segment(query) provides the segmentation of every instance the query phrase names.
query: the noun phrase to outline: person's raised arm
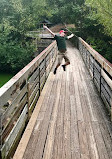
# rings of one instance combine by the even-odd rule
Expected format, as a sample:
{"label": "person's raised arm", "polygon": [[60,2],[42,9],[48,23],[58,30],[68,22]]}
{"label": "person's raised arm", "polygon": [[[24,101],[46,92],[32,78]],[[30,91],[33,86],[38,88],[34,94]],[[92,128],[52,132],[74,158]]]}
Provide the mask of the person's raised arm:
{"label": "person's raised arm", "polygon": [[54,34],[47,26],[43,25],[43,27],[49,31],[53,36],[55,36],[55,32]]}
{"label": "person's raised arm", "polygon": [[73,32],[71,35],[67,36],[68,39],[72,38],[74,36]]}
{"label": "person's raised arm", "polygon": [[66,27],[66,25],[65,23],[65,27],[68,32],[72,34],[66,37],[69,39],[71,38],[75,35]]}

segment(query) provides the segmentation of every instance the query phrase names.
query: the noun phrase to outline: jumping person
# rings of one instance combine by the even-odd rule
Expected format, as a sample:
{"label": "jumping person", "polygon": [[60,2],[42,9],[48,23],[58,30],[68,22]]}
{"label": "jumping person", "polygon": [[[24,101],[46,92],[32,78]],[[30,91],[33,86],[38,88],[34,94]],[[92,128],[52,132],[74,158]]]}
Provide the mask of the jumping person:
{"label": "jumping person", "polygon": [[44,25],[43,27],[46,29],[53,35],[54,39],[55,40],[56,40],[59,53],[58,51],[58,62],[55,69],[54,70],[54,74],[56,74],[57,69],[61,64],[63,57],[65,61],[65,63],[66,64],[62,65],[64,71],[66,71],[66,66],[70,64],[70,61],[67,55],[66,42],[64,42],[68,39],[72,38],[74,35],[75,34],[72,34],[68,36],[67,37],[65,33],[69,31],[60,30],[59,34],[61,34],[59,36],[52,32],[48,27]]}

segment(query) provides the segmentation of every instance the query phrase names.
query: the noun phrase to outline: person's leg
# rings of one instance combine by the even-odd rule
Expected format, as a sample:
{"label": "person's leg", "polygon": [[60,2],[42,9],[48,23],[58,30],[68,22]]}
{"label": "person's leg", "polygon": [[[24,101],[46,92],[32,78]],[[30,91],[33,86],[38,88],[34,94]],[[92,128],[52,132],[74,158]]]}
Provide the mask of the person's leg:
{"label": "person's leg", "polygon": [[57,69],[60,65],[63,58],[62,55],[58,55],[58,60],[57,58],[58,61],[56,66],[54,70],[54,74],[56,74]]}
{"label": "person's leg", "polygon": [[70,64],[70,61],[67,55],[64,55],[65,63],[66,64],[62,65],[64,71],[66,71],[66,66]]}
{"label": "person's leg", "polygon": [[58,63],[54,70],[54,74],[56,74],[57,68],[61,65],[59,64]]}

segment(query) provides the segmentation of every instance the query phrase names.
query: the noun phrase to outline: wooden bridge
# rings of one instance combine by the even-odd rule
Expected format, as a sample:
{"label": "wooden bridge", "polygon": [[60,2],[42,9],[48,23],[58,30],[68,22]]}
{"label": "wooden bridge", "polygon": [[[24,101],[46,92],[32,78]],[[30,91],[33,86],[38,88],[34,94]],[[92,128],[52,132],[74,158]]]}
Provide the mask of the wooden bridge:
{"label": "wooden bridge", "polygon": [[[112,159],[112,125],[111,121],[112,97],[112,65],[94,50],[82,39],[77,38],[78,49],[74,47],[71,43],[67,43],[68,49],[68,54],[71,64],[68,66],[65,72],[60,65],[55,76],[53,71],[57,54],[57,47],[55,41],[30,63],[6,84],[1,88],[0,93],[1,124],[1,157],[9,159],[12,155],[12,151],[16,147],[16,151],[14,155],[13,159]],[[24,133],[23,132],[26,122],[29,121]],[[20,136],[22,137],[17,148],[17,145]]]}

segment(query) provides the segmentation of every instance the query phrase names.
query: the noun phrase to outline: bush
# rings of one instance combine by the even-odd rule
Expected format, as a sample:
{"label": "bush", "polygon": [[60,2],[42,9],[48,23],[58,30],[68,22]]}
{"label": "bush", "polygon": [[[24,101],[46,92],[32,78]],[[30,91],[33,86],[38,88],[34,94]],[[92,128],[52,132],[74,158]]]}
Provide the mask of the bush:
{"label": "bush", "polygon": [[92,46],[92,48],[93,48],[98,52],[105,58],[110,62],[112,63],[112,44],[109,43],[109,41],[105,41],[105,40],[93,37],[89,36],[86,41],[86,42]]}
{"label": "bush", "polygon": [[23,46],[20,44],[19,44],[12,42],[7,43],[7,42],[2,43],[4,44],[0,44],[0,72],[9,72],[15,74],[31,61],[33,58],[33,47],[30,43],[26,42],[28,43],[25,42],[25,46]]}

